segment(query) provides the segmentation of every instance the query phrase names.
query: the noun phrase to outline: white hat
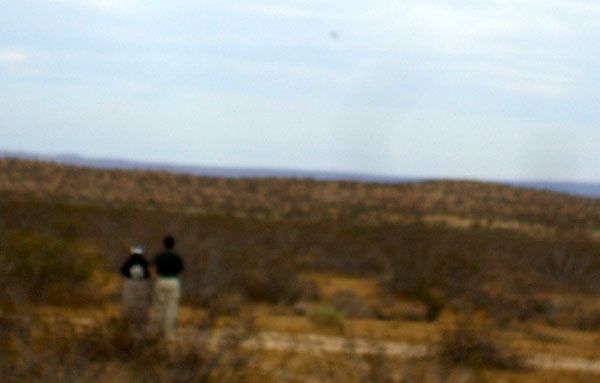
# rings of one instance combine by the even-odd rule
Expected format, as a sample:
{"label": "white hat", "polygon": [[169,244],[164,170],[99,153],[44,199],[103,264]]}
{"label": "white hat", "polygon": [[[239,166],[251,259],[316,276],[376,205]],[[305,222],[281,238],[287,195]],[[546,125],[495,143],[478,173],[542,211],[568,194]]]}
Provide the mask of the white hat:
{"label": "white hat", "polygon": [[130,248],[130,254],[134,255],[141,255],[145,254],[145,250],[144,246],[140,245],[135,245],[131,247]]}

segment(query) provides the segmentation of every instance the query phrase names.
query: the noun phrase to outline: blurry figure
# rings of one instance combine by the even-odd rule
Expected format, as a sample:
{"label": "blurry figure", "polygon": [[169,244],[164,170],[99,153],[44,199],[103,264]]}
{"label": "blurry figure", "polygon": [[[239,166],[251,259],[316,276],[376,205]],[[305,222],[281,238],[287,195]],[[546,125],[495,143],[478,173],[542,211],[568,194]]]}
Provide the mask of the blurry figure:
{"label": "blurry figure", "polygon": [[175,329],[180,293],[180,276],[184,269],[182,257],[174,250],[175,242],[173,236],[168,236],[163,239],[164,250],[156,255],[151,266],[151,271],[152,275],[155,279],[153,296],[154,316],[154,328],[158,333],[167,334]]}
{"label": "blurry figure", "polygon": [[330,37],[335,40],[337,40],[339,37],[339,33],[336,31],[331,31],[330,33]]}
{"label": "blurry figure", "polygon": [[125,278],[122,291],[122,307],[121,305],[122,318],[133,325],[145,325],[148,321],[148,313],[151,300],[151,287],[149,277],[149,264],[144,255],[145,251],[143,246],[138,245],[130,247],[130,256],[121,268],[120,272]]}

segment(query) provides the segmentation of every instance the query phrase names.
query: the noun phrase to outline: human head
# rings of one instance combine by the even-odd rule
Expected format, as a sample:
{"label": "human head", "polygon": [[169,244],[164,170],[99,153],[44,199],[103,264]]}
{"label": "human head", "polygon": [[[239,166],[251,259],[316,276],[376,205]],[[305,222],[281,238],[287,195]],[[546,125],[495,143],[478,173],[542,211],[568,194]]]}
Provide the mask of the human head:
{"label": "human head", "polygon": [[174,248],[175,244],[175,239],[173,238],[174,237],[169,235],[164,238],[163,243],[165,248],[170,250]]}

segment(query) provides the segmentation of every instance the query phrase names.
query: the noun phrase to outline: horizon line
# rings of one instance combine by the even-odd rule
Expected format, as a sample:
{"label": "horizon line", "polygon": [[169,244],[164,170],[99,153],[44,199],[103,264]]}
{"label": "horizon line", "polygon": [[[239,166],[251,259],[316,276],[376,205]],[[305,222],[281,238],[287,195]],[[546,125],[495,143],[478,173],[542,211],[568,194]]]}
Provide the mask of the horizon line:
{"label": "horizon line", "polygon": [[[505,178],[482,178],[447,176],[421,176],[363,172],[344,169],[321,169],[291,168],[264,166],[238,166],[216,165],[186,163],[155,160],[142,160],[123,157],[104,157],[74,153],[44,153],[25,150],[8,150],[0,149],[0,158],[39,160],[66,165],[78,166],[97,169],[162,171],[179,174],[185,174],[202,177],[201,170],[209,171],[256,172],[269,174],[227,175],[218,175],[225,178],[306,178],[318,180],[360,181],[388,183],[402,183],[436,181],[458,181],[509,184],[557,184],[600,185],[600,180],[594,181],[584,180],[528,179],[517,178],[513,179]],[[76,163],[78,161],[87,163]],[[94,162],[101,162],[95,165]],[[192,172],[193,168],[197,172]]]}

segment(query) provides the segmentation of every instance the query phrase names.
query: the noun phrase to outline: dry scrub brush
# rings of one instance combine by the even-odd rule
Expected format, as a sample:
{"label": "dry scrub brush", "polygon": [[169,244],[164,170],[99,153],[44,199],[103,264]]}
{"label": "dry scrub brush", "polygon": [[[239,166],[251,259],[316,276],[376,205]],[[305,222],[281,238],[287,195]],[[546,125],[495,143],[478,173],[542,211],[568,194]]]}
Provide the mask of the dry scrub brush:
{"label": "dry scrub brush", "polygon": [[3,272],[2,283],[5,291],[18,301],[25,300],[36,302],[55,303],[76,303],[89,302],[95,294],[92,282],[93,278],[104,271],[102,260],[93,248],[80,241],[72,240],[29,232],[16,231],[9,233],[4,233],[0,239],[0,262]]}
{"label": "dry scrub brush", "polygon": [[[159,250],[161,237],[168,231],[178,237],[178,248],[185,257],[187,268],[183,286],[185,301],[235,312],[235,306],[247,301],[260,301],[275,304],[287,304],[319,294],[301,275],[306,272],[321,272],[377,278],[388,293],[420,300],[427,308],[427,319],[434,320],[444,308],[463,302],[487,311],[505,324],[515,320],[544,319],[553,320],[551,304],[541,302],[531,305],[547,292],[572,293],[595,293],[600,291],[600,247],[583,233],[558,232],[549,237],[534,237],[522,232],[476,227],[454,228],[441,225],[365,223],[330,221],[271,220],[227,215],[212,215],[127,207],[71,205],[33,200],[28,201],[0,200],[0,234],[8,232],[26,233],[11,239],[11,254],[61,253],[61,257],[84,254],[81,246],[100,255],[109,271],[116,273],[126,256],[129,244],[141,242],[148,246],[150,255]],[[31,271],[44,283],[47,276],[74,275],[67,267],[68,263],[48,264],[45,272]],[[22,274],[13,284],[26,286],[35,279]],[[6,240],[0,246],[6,256]],[[57,251],[60,246],[67,246],[69,251]],[[45,240],[29,240],[30,235]],[[63,268],[65,273],[51,271]]]}
{"label": "dry scrub brush", "polygon": [[172,342],[131,331],[129,327],[117,320],[96,323],[89,327],[82,328],[66,321],[50,321],[39,318],[9,316],[0,312],[0,332],[1,336],[0,361],[0,382],[86,383],[115,382],[165,383],[220,382],[256,382],[271,381],[268,374],[254,368],[258,355],[240,347],[240,343],[252,332],[246,327],[220,335],[214,343],[202,339]]}
{"label": "dry scrub brush", "polygon": [[86,204],[172,209],[197,209],[210,214],[310,221],[332,220],[358,223],[387,222],[427,215],[448,215],[477,220],[497,220],[527,222],[536,225],[546,225],[563,229],[593,227],[600,225],[600,201],[592,198],[580,198],[545,191],[520,189],[505,185],[466,181],[433,181],[402,184],[325,181],[321,182],[305,179],[224,179],[145,171],[101,170],[24,160],[0,159],[0,192],[20,197],[31,196],[49,201],[73,201]]}
{"label": "dry scrub brush", "polygon": [[452,366],[461,365],[477,369],[484,368],[518,369],[523,367],[523,358],[512,349],[510,345],[501,338],[492,324],[485,316],[469,313],[460,314],[443,330],[438,347],[438,354],[441,361],[446,364]]}

